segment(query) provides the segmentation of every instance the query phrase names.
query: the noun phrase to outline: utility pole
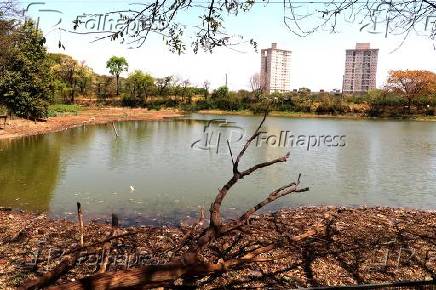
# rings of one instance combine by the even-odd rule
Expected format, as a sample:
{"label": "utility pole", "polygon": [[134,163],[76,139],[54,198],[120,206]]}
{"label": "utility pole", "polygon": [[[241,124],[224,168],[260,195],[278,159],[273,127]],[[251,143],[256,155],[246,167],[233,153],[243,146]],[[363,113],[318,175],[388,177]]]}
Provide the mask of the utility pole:
{"label": "utility pole", "polygon": [[227,72],[225,75],[225,85],[227,88],[228,81]]}

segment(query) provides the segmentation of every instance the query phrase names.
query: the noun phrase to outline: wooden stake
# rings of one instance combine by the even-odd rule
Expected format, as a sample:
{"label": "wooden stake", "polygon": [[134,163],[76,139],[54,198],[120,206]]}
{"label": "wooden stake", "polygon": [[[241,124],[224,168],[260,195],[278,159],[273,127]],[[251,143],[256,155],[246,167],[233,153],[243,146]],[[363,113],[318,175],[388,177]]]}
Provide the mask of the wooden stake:
{"label": "wooden stake", "polygon": [[83,215],[80,202],[77,202],[77,209],[79,225],[80,233],[80,244],[83,248],[84,242],[84,230]]}
{"label": "wooden stake", "polygon": [[112,227],[118,227],[119,224],[118,217],[116,214],[112,214]]}
{"label": "wooden stake", "polygon": [[[111,243],[112,242],[108,241],[104,244],[102,254],[102,261],[100,265],[99,273],[105,273],[107,270],[107,266],[109,262],[110,253],[111,249]],[[118,221],[118,217],[117,215],[113,213],[112,216],[112,230],[110,236],[111,237],[112,237],[117,234]]]}
{"label": "wooden stake", "polygon": [[115,134],[118,139],[119,136],[117,130],[114,124],[114,122],[112,122],[112,126],[114,130]]}

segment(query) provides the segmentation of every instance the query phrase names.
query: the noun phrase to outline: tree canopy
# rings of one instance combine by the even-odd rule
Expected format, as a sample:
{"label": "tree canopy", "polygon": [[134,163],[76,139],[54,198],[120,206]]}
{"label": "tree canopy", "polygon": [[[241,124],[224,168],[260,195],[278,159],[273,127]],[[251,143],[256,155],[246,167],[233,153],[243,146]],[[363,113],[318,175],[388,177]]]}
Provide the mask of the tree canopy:
{"label": "tree canopy", "polygon": [[119,77],[122,72],[128,70],[128,65],[127,60],[123,57],[113,56],[107,61],[106,66],[109,70],[110,74],[111,74],[116,77],[117,93],[118,96],[119,94]]}
{"label": "tree canopy", "polygon": [[410,109],[412,101],[417,98],[432,95],[436,95],[436,74],[432,72],[428,71],[418,70],[399,70],[397,71],[391,71],[387,81],[386,88],[391,91],[402,96],[408,100],[409,108]]}
{"label": "tree canopy", "polygon": [[147,98],[147,97],[151,92],[151,90],[154,86],[154,81],[153,77],[149,74],[144,73],[139,70],[137,70],[130,74],[126,80],[126,87],[129,93],[130,97],[135,98],[143,98],[143,97]]}
{"label": "tree canopy", "polygon": [[18,116],[35,119],[46,117],[48,112],[48,106],[52,99],[52,76],[50,72],[50,64],[45,46],[45,39],[40,31],[35,28],[34,24],[30,21],[26,21],[25,23],[17,27],[8,26],[8,31],[0,36],[4,40],[0,60],[0,104],[4,105],[11,111]]}

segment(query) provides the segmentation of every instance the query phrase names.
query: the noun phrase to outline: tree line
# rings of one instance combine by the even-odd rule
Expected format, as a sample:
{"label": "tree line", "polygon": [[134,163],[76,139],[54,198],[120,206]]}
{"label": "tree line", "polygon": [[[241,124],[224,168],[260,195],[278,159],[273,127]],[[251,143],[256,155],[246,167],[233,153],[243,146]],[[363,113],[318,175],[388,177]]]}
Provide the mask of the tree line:
{"label": "tree line", "polygon": [[126,59],[120,56],[112,56],[106,63],[106,67],[111,76],[97,74],[83,62],[79,62],[68,55],[56,53],[58,54],[47,54],[52,64],[51,70],[56,84],[54,92],[56,102],[73,103],[76,101],[76,97],[82,97],[94,99],[109,103],[119,104],[119,103],[130,106],[144,106],[152,97],[169,98],[170,96],[178,101],[191,102],[195,95],[205,95],[208,88],[198,88],[193,86],[188,79],[183,79],[173,76],[166,76],[161,78],[157,78],[148,73],[139,70],[135,70],[129,73],[127,77],[122,77],[121,74],[128,71],[129,65]]}
{"label": "tree line", "polygon": [[190,111],[215,109],[230,111],[250,110],[256,113],[261,112],[267,107],[273,110],[280,111],[338,115],[347,114],[356,114],[370,116],[396,117],[413,114],[434,115],[436,102],[436,74],[432,72],[416,70],[391,71],[382,89],[375,89],[367,92],[354,95],[344,95],[336,93],[320,92],[312,92],[307,88],[301,88],[292,92],[280,93],[268,93],[262,88],[259,75],[255,73],[249,80],[251,90],[244,90],[232,91],[223,86],[211,91],[209,82],[205,80],[201,88],[192,86],[189,80],[173,76],[157,78],[148,73],[138,70],[128,73],[128,77],[120,77],[121,73],[128,72],[128,62],[124,57],[114,56],[107,61],[106,66],[112,76],[98,75],[85,65],[64,54],[49,54],[53,64],[52,69],[58,84],[56,92],[57,100],[69,103],[74,103],[74,96],[94,98],[107,104],[120,105],[135,107],[146,107],[150,109],[171,108],[176,107],[183,110]]}
{"label": "tree line", "polygon": [[113,56],[107,61],[106,65],[111,76],[97,74],[83,61],[79,62],[68,55],[57,53],[49,53],[44,45],[46,41],[41,31],[36,28],[33,22],[29,20],[22,22],[5,16],[5,14],[0,14],[0,106],[5,108],[14,115],[30,119],[42,119],[47,117],[49,105],[55,103],[74,104],[79,97],[95,98],[99,100],[117,99],[121,98],[123,104],[134,106],[141,106],[152,96],[166,97],[171,95],[189,101],[196,94],[205,94],[206,89],[193,87],[188,80],[182,80],[173,76],[168,76],[161,78],[155,78],[149,74],[138,70],[132,72],[125,78],[120,77],[120,74],[128,69],[128,64],[124,57]]}

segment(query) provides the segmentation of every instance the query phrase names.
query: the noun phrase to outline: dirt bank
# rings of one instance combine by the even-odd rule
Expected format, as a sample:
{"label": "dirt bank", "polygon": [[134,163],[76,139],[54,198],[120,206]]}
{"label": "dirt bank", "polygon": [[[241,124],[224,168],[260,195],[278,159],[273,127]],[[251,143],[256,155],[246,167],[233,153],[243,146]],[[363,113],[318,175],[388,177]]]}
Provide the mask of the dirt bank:
{"label": "dirt bank", "polygon": [[[180,111],[174,110],[150,111],[146,109],[116,108],[118,107],[106,107],[104,108],[85,108],[76,115],[69,115],[52,117],[48,118],[46,122],[37,122],[21,119],[8,120],[7,124],[4,129],[0,129],[0,139],[7,139],[40,134],[59,131],[85,124],[99,124],[117,121],[146,120],[157,120],[170,117],[176,117],[181,115]],[[3,122],[0,120],[0,126],[3,127]]]}
{"label": "dirt bank", "polygon": [[[265,243],[278,242],[282,245],[262,255],[263,261],[247,264],[242,267],[207,277],[194,282],[196,287],[206,289],[217,287],[253,287],[290,288],[325,285],[343,285],[387,282],[403,280],[427,280],[435,277],[436,265],[436,212],[382,208],[362,208],[358,209],[340,208],[313,208],[287,209],[253,218],[243,233],[222,239],[205,252],[204,256],[212,255],[214,251],[226,249],[224,258],[230,258],[237,253],[233,250],[251,246],[255,243]],[[44,215],[34,215],[29,213],[0,211],[0,289],[14,288],[27,278],[36,276],[50,269],[60,261],[59,254],[76,246],[79,240],[79,233],[77,224],[60,220],[50,220]],[[108,266],[109,271],[134,267],[144,264],[166,263],[171,259],[184,253],[176,251],[187,228],[171,228],[131,227],[119,229],[118,234],[132,234],[112,241],[110,258]],[[78,265],[67,275],[62,278],[60,282],[70,281],[98,271],[101,260],[102,244],[83,254]],[[91,223],[85,226],[85,246],[109,237],[111,226]],[[306,232],[318,224],[324,224],[324,229],[316,234],[296,241],[291,238]]]}

